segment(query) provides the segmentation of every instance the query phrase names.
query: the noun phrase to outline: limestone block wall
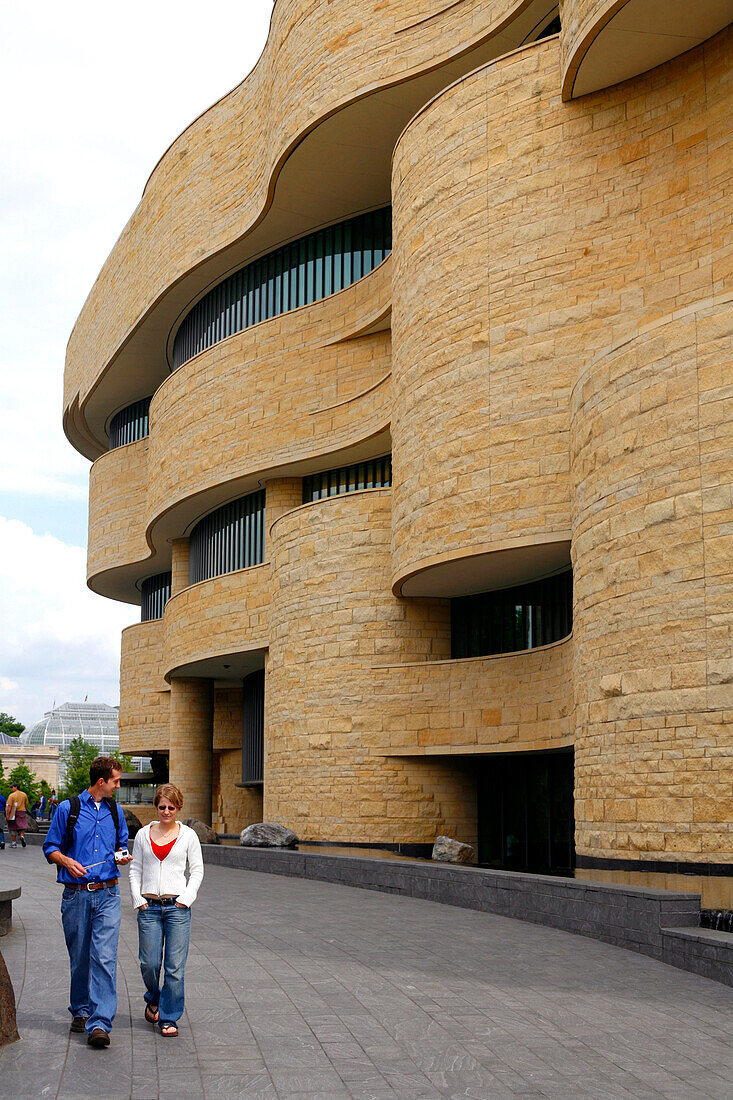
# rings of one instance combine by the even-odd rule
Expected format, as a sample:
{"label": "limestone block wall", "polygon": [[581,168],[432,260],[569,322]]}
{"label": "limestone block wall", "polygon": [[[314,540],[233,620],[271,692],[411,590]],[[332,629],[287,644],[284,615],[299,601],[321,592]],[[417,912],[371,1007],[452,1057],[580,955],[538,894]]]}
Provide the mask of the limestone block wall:
{"label": "limestone block wall", "polygon": [[266,563],[202,581],[187,588],[169,600],[164,611],[164,640],[163,667],[167,677],[181,667],[200,660],[229,653],[264,649],[268,642],[268,612],[270,592],[270,566]]}
{"label": "limestone block wall", "polygon": [[[390,331],[357,337],[354,332],[389,305],[391,263],[388,259],[366,278],[329,299],[271,319],[235,335],[195,357],[174,372],[156,392],[151,407],[151,467],[157,471],[149,486],[148,510],[156,518],[177,502],[208,488],[353,444],[387,428],[390,420],[389,385],[372,388],[391,371]],[[322,416],[320,411],[350,398],[349,416],[337,430],[333,416]]]}
{"label": "limestone block wall", "polygon": [[[134,331],[179,280],[211,258],[221,256],[220,269],[226,269],[225,251],[263,218],[271,202],[278,174],[302,138],[345,106],[359,101],[368,94],[444,65],[478,43],[510,31],[511,19],[526,7],[526,0],[469,0],[442,8],[426,20],[417,12],[406,14],[401,3],[376,4],[371,0],[281,0],[274,9],[269,38],[259,62],[247,78],[194,121],[167,150],[153,172],[141,200],[100,273],[72,333],[68,351],[64,401],[68,430],[78,433],[77,444],[84,449],[82,409],[99,378]],[[385,159],[385,196],[388,192],[388,163]],[[217,276],[212,268],[200,285]],[[329,217],[328,201],[324,196],[323,216]],[[302,228],[296,221],[287,237]]]}
{"label": "limestone block wall", "polygon": [[586,854],[609,857],[635,853],[660,859],[722,862],[733,857],[733,570],[730,391],[733,308],[730,302],[685,312],[594,359],[578,381],[573,398],[574,558],[576,573],[576,809],[579,849]]}
{"label": "limestone block wall", "polygon": [[394,579],[397,586],[412,573],[455,555],[537,541],[570,529],[568,410],[571,387],[592,354],[643,325],[719,292],[730,262],[719,250],[730,234],[711,232],[711,207],[721,219],[726,187],[719,163],[726,123],[718,108],[728,86],[731,32],[717,40],[645,77],[566,105],[559,98],[559,48],[556,38],[524,48],[459,81],[416,116],[398,143],[392,168],[395,230],[393,340]]}
{"label": "limestone block wall", "polygon": [[242,728],[243,722],[242,705],[243,693],[241,687],[231,686],[216,686],[214,691],[213,734],[212,825],[220,832],[237,833],[248,825],[262,820],[262,788],[237,788],[242,776]]}
{"label": "limestone block wall", "polygon": [[170,781],[178,786],[185,795],[187,815],[209,823],[211,819],[212,797],[213,683],[208,679],[189,677],[178,677],[171,681],[170,710],[169,771]]}
{"label": "limestone block wall", "polygon": [[151,552],[145,536],[148,482],[148,438],[111,450],[95,461],[90,470],[89,499],[89,521],[87,563],[87,578],[92,580],[105,573],[150,558]]}
{"label": "limestone block wall", "polygon": [[488,752],[547,750],[572,745],[575,731],[572,683],[573,661],[573,637],[527,652],[447,661],[443,660],[391,665],[376,665],[372,670],[375,726],[382,736],[375,735],[375,742],[386,755],[429,756],[439,754],[473,755]]}
{"label": "limestone block wall", "polygon": [[449,653],[448,605],[440,601],[402,601],[390,592],[390,490],[371,490],[308,504],[281,517],[272,528],[271,548],[273,581],[265,722],[265,818],[287,822],[303,839],[427,842],[450,823],[468,836],[475,827],[475,810],[467,793],[472,784],[463,766],[434,761],[387,758],[382,754],[381,707],[375,704],[373,664],[384,661],[431,660]]}
{"label": "limestone block wall", "polygon": [[120,751],[131,754],[146,754],[151,751],[167,751],[169,747],[170,688],[163,676],[163,645],[164,629],[162,620],[152,620],[127,627],[122,633],[120,676],[120,701],[119,724]]}

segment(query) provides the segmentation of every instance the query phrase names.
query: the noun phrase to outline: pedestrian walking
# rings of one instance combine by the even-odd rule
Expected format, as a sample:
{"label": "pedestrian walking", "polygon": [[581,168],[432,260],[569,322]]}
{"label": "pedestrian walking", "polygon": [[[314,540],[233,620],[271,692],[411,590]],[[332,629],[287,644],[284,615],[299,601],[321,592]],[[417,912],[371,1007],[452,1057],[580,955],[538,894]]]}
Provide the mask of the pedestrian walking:
{"label": "pedestrian walking", "polygon": [[7,797],[5,811],[5,815],[11,839],[11,848],[17,848],[16,836],[20,839],[21,846],[25,849],[26,845],[24,834],[28,826],[27,820],[28,800],[26,793],[19,788],[14,782],[11,786],[11,794]]}
{"label": "pedestrian walking", "polygon": [[46,797],[43,793],[40,800],[39,811],[39,819],[42,820],[45,818],[46,804]]}
{"label": "pedestrian walking", "polygon": [[71,1032],[86,1032],[89,1046],[101,1048],[107,1046],[117,1005],[116,968],[121,907],[117,866],[129,863],[131,858],[127,852],[128,829],[124,816],[113,799],[120,783],[121,769],[117,760],[102,755],[90,764],[90,786],[82,794],[60,802],[43,844],[46,859],[58,867],[57,881],[64,886],[61,905],[62,922],[70,964],[70,994]]}
{"label": "pedestrian walking", "polygon": [[53,817],[55,812],[59,804],[59,800],[56,794],[55,789],[52,789],[49,798],[49,822]]}
{"label": "pedestrian walking", "polygon": [[135,837],[129,880],[133,906],[137,909],[140,966],[145,988],[145,1020],[159,1026],[162,1037],[178,1036],[178,1023],[184,1011],[184,974],[189,945],[192,906],[203,878],[204,870],[200,842],[193,829],[177,821],[176,816],[183,806],[183,796],[178,786],[168,783],[157,787],[154,799],[158,820],[142,828]]}
{"label": "pedestrian walking", "polygon": [[0,792],[0,850],[5,850],[5,844],[4,827],[6,823],[5,819],[6,797]]}

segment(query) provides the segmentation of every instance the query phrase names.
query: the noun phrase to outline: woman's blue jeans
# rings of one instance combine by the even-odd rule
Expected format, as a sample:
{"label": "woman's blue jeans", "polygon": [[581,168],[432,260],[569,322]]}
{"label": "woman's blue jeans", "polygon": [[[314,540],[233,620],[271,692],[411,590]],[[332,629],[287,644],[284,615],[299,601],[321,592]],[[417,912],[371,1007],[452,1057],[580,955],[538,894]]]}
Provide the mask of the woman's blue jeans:
{"label": "woman's blue jeans", "polygon": [[142,976],[146,989],[144,999],[149,1005],[158,1005],[160,1023],[168,1022],[175,1023],[180,1019],[184,1008],[184,972],[189,946],[191,915],[191,909],[179,907],[173,902],[148,902],[147,909],[138,909],[139,955]]}

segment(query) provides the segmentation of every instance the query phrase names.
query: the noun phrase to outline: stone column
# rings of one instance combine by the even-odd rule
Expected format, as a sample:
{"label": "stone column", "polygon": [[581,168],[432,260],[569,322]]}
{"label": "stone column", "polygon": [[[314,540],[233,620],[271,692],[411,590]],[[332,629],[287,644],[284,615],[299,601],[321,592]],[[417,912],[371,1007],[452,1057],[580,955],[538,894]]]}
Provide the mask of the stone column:
{"label": "stone column", "polygon": [[[289,478],[273,478],[265,482],[266,494],[266,506],[265,527],[268,543],[271,528],[274,522],[282,515],[302,505],[302,478],[297,477]],[[269,544],[265,551],[266,558],[270,557]]]}
{"label": "stone column", "polygon": [[182,537],[171,540],[172,552],[172,565],[171,596],[174,596],[189,585],[189,537]]}
{"label": "stone column", "polygon": [[182,677],[171,679],[170,728],[170,781],[180,787],[184,795],[184,817],[193,817],[211,824],[213,701],[213,681],[202,678]]}

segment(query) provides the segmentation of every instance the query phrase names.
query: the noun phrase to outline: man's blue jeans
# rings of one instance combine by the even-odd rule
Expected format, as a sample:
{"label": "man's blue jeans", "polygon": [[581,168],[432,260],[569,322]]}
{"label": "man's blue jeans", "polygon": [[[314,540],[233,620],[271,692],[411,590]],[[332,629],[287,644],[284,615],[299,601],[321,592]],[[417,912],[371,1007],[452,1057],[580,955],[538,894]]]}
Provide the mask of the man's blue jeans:
{"label": "man's blue jeans", "polygon": [[110,1032],[117,1005],[116,982],[117,953],[121,910],[120,891],[118,886],[92,891],[64,888],[61,907],[62,921],[70,962],[71,986],[69,1011],[73,1017],[88,1016],[86,1029],[89,1034],[95,1027]]}
{"label": "man's blue jeans", "polygon": [[[160,1023],[176,1023],[181,1017],[184,1007],[184,973],[189,945],[191,917],[191,909],[179,907],[173,902],[163,903],[149,902],[146,909],[138,909],[139,958],[143,980],[146,987],[144,998],[149,1005],[158,1005]],[[160,985],[161,968],[163,972],[162,989]]]}

